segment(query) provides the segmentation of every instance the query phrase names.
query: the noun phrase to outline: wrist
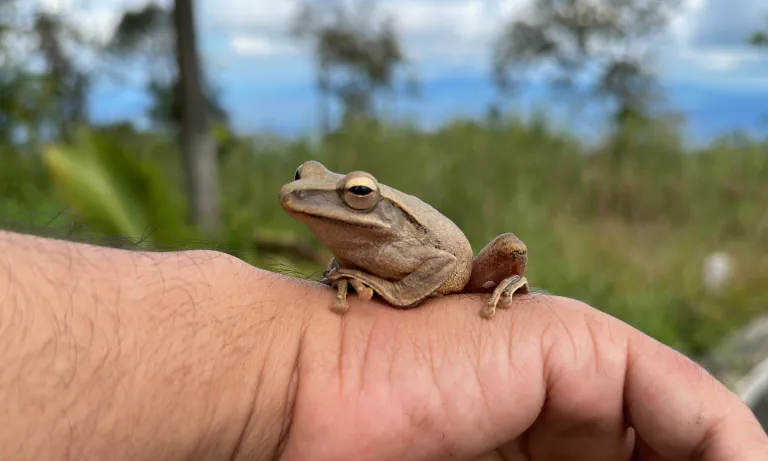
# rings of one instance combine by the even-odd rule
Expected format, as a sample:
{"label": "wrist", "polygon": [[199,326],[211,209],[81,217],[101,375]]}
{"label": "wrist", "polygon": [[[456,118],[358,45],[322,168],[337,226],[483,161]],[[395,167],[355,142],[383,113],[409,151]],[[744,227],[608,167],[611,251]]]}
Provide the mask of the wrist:
{"label": "wrist", "polygon": [[216,459],[239,454],[259,459],[273,454],[290,417],[291,400],[290,387],[302,331],[300,306],[283,306],[278,302],[287,278],[255,269],[230,256],[215,252],[145,253],[116,250],[0,232],[0,325],[7,334],[0,335],[0,359],[5,365],[0,381],[0,417],[10,429],[0,436],[0,458],[31,458],[60,459],[69,456],[88,458],[135,459],[160,456],[166,459]]}
{"label": "wrist", "polygon": [[[159,390],[168,403],[159,407],[152,406],[156,420],[156,441],[163,444],[177,436],[176,445],[191,449],[183,455],[182,459],[272,459],[289,425],[293,399],[292,388],[302,330],[302,312],[299,306],[286,306],[279,301],[286,299],[288,278],[257,269],[233,257],[218,252],[194,251],[162,255],[157,271],[162,272],[162,289],[147,290],[144,295],[149,297],[136,305],[144,318],[135,321],[146,334],[146,344],[141,346],[152,358],[143,353],[137,354],[153,365],[146,388]],[[179,434],[181,427],[188,428]]]}

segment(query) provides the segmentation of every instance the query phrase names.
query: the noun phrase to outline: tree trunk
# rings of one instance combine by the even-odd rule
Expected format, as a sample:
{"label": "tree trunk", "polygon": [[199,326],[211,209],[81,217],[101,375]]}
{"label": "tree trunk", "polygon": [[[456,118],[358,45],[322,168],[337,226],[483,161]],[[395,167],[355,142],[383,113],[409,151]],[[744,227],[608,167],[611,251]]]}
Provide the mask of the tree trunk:
{"label": "tree trunk", "polygon": [[208,105],[202,89],[200,66],[197,51],[194,16],[192,0],[175,0],[173,16],[176,39],[176,53],[177,57],[181,116],[179,145],[183,154],[192,223],[204,232],[215,232],[218,228],[219,215],[218,192],[218,169],[215,143],[209,129]]}
{"label": "tree trunk", "polygon": [[327,66],[318,59],[318,63],[316,64],[317,80],[318,108],[318,114],[320,121],[322,139],[330,133],[329,93],[328,70]]}

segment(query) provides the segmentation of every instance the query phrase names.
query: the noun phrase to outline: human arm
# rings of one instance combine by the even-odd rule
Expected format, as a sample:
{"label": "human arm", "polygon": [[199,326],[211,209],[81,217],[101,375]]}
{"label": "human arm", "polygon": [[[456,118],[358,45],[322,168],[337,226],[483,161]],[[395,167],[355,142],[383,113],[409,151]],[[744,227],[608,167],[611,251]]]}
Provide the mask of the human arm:
{"label": "human arm", "polygon": [[220,253],[202,251],[171,253],[132,252],[0,232],[0,419],[0,459],[224,459],[236,452],[255,452],[267,460],[279,441],[287,404],[285,392],[294,369],[299,331],[290,327],[297,323],[277,308],[276,290],[269,290],[274,277]]}
{"label": "human arm", "polygon": [[0,363],[0,459],[88,459],[441,459],[450,455],[460,459],[551,459],[560,452],[594,455],[592,459],[627,459],[633,440],[625,425],[632,424],[643,439],[639,450],[653,450],[667,459],[747,460],[768,458],[768,441],[751,413],[736,397],[690,360],[603,313],[570,299],[545,296],[523,297],[488,321],[475,315],[484,298],[475,294],[432,300],[417,309],[403,311],[350,297],[350,310],[342,318],[326,309],[333,295],[327,287],[256,269],[217,252],[146,253],[121,251],[0,232]]}

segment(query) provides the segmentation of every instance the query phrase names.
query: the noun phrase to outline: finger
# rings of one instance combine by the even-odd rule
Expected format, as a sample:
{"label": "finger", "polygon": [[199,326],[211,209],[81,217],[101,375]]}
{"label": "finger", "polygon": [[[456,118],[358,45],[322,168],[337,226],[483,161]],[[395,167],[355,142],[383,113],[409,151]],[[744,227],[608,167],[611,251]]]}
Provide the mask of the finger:
{"label": "finger", "polygon": [[617,320],[581,303],[563,300],[557,308],[538,313],[547,327],[541,338],[541,346],[544,357],[544,376],[547,384],[546,401],[536,422],[526,434],[531,460],[630,460],[634,438],[624,417],[623,383],[626,370],[626,337],[616,332]]}
{"label": "finger", "polygon": [[627,377],[625,396],[630,421],[649,450],[664,459],[692,459],[726,461],[737,460],[768,459],[768,438],[749,408],[701,367],[683,355],[632,329],[629,336]]}

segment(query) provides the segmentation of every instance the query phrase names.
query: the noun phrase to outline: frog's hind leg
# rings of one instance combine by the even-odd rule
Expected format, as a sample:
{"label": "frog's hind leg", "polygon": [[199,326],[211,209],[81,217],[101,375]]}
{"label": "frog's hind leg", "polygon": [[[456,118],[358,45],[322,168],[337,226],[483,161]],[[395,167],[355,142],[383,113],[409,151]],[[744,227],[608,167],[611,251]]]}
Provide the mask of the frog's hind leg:
{"label": "frog's hind leg", "polygon": [[513,234],[507,233],[497,237],[482,249],[473,260],[473,270],[469,281],[464,291],[471,292],[492,293],[487,305],[479,314],[484,317],[489,318],[494,315],[497,307],[505,307],[510,306],[514,293],[528,293],[528,283],[524,275],[527,263],[527,248],[524,243]]}

